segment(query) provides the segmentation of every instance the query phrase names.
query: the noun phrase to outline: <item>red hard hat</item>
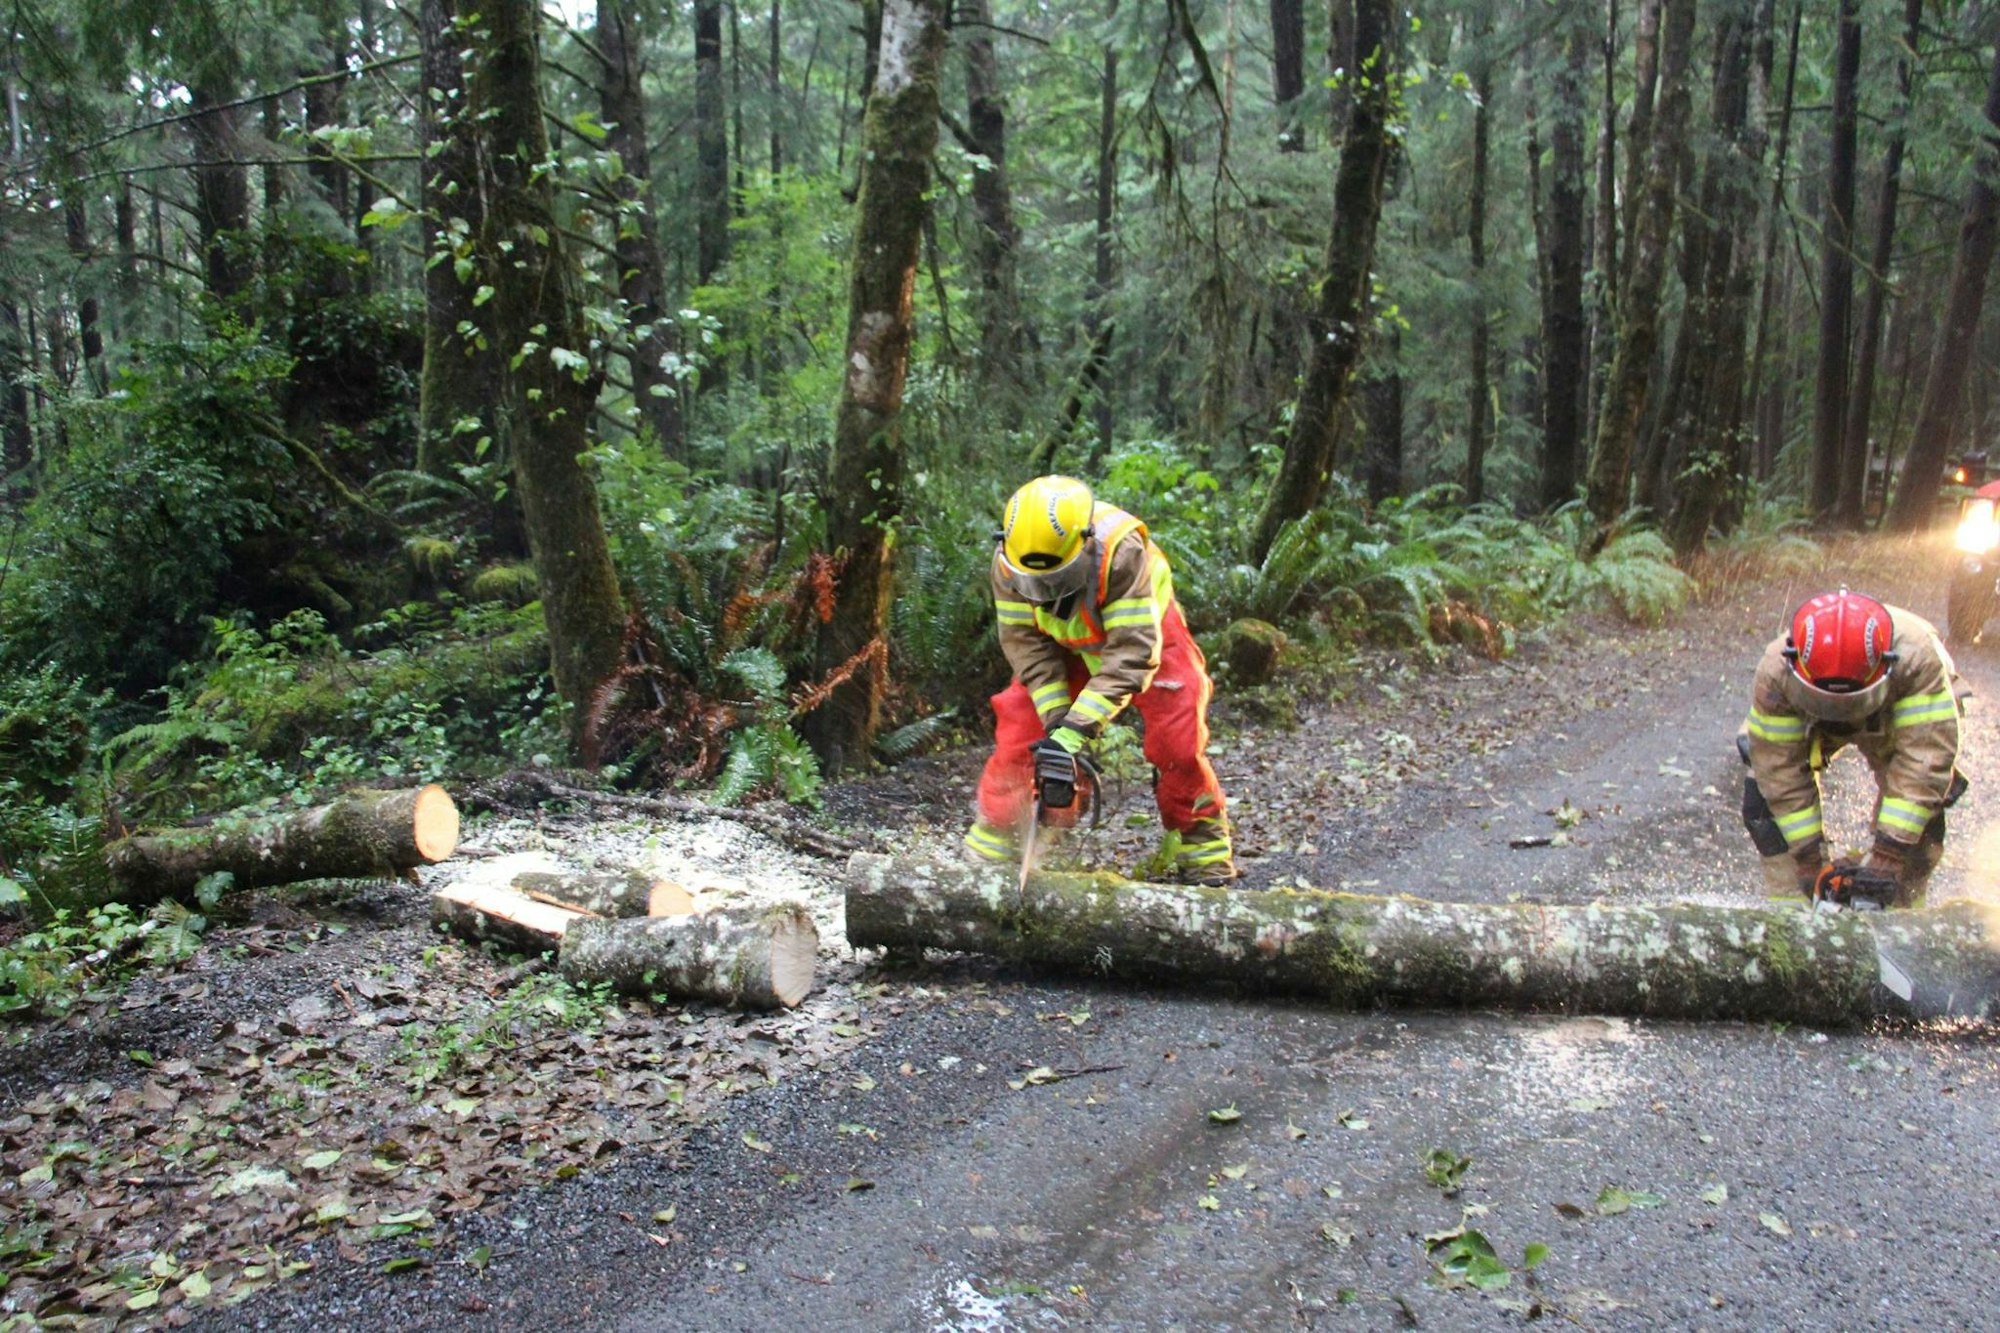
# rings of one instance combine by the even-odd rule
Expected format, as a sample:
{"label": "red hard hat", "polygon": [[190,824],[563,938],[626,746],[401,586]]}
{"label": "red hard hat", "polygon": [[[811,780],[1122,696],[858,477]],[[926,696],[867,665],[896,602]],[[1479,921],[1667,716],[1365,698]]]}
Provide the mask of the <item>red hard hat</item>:
{"label": "red hard hat", "polygon": [[1834,593],[1818,595],[1801,605],[1793,615],[1786,655],[1798,676],[1816,689],[1833,695],[1861,692],[1885,676],[1895,656],[1889,651],[1894,631],[1888,609],[1876,599],[1844,589]]}

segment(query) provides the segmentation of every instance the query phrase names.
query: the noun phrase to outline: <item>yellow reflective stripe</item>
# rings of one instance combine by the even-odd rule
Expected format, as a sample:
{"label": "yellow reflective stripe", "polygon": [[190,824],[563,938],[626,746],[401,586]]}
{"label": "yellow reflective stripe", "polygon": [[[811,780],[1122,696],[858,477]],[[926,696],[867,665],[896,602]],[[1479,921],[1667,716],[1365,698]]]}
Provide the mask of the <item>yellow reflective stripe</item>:
{"label": "yellow reflective stripe", "polygon": [[1038,713],[1048,713],[1058,706],[1067,705],[1070,697],[1066,682],[1056,681],[1037,688],[1031,692],[1031,700]]}
{"label": "yellow reflective stripe", "polygon": [[1822,808],[1816,804],[1793,814],[1776,816],[1775,822],[1786,838],[1788,846],[1796,847],[1820,835],[1823,829]]}
{"label": "yellow reflective stripe", "polygon": [[1182,845],[1177,856],[1180,865],[1206,865],[1230,859],[1231,847],[1227,837],[1210,841]]}
{"label": "yellow reflective stripe", "polygon": [[975,823],[964,836],[965,845],[983,858],[994,860],[1010,860],[1014,852],[1013,839],[989,829],[982,824]]}
{"label": "yellow reflective stripe", "polygon": [[1899,726],[1917,725],[1955,719],[1957,715],[1956,699],[1949,689],[1921,695],[1913,696],[1899,701],[1894,705],[1892,714],[1894,723]]}
{"label": "yellow reflective stripe", "polygon": [[1753,708],[1746,720],[1746,727],[1752,736],[1768,742],[1782,744],[1795,742],[1805,738],[1807,723],[1803,718],[1792,715],[1767,713]]}
{"label": "yellow reflective stripe", "polygon": [[1102,613],[1102,622],[1107,631],[1115,627],[1156,624],[1161,614],[1156,603],[1150,598],[1127,598],[1107,604]]}
{"label": "yellow reflective stripe", "polygon": [[1877,820],[1878,827],[1905,831],[1913,835],[1920,835],[1932,816],[1927,806],[1900,798],[1884,798]]}
{"label": "yellow reflective stripe", "polygon": [[1102,693],[1086,688],[1077,697],[1071,708],[1072,712],[1091,722],[1107,722],[1119,709],[1120,705]]}
{"label": "yellow reflective stripe", "polygon": [[1031,604],[1023,602],[996,601],[996,614],[1000,623],[1030,625],[1034,623],[1034,609]]}

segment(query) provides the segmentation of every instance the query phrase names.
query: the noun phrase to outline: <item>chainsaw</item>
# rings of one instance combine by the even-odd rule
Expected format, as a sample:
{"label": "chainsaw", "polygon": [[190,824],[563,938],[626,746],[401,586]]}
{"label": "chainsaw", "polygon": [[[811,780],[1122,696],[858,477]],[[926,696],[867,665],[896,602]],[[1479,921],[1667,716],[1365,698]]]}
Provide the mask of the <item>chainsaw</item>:
{"label": "chainsaw", "polygon": [[1868,869],[1846,862],[1836,862],[1823,868],[1815,881],[1811,895],[1813,909],[1818,912],[1859,911],[1880,911],[1898,904],[1900,887],[1894,875]]}
{"label": "chainsaw", "polygon": [[1021,839],[1022,857],[1016,897],[1025,893],[1026,880],[1037,860],[1037,835],[1051,811],[1067,811],[1075,808],[1080,797],[1088,812],[1092,827],[1096,827],[1101,813],[1101,771],[1087,754],[1066,752],[1055,746],[1043,746],[1036,749],[1032,780],[1032,802],[1027,824]]}

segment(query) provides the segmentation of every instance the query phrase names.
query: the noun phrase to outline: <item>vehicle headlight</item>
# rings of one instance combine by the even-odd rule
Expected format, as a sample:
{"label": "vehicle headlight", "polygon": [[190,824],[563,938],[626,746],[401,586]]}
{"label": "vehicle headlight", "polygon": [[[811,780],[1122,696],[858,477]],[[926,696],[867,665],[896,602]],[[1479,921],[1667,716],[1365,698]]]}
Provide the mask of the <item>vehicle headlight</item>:
{"label": "vehicle headlight", "polygon": [[1980,498],[1969,501],[1956,530],[1955,545],[1959,551],[1976,554],[1989,554],[2000,546],[2000,521],[1996,521],[1995,505],[1992,499]]}

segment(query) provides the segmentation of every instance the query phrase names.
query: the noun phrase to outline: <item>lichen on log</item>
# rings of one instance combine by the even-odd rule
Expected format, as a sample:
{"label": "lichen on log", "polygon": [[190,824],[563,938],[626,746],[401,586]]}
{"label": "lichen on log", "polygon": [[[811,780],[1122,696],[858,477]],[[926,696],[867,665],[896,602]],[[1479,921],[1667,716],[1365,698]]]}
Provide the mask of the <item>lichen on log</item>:
{"label": "lichen on log", "polygon": [[459,820],[455,804],[441,786],[432,784],[407,790],[355,792],[327,804],[296,811],[225,818],[207,826],[173,829],[123,838],[104,849],[110,877],[107,899],[138,904],[190,896],[202,878],[219,871],[231,874],[233,890],[331,878],[396,877],[413,868],[450,857],[458,842]]}
{"label": "lichen on log", "polygon": [[811,990],[819,937],[807,911],[793,903],[755,913],[720,911],[693,915],[619,919],[581,917],[570,924],[564,936],[560,960],[561,973],[574,981],[609,982],[620,993],[639,995],[659,993],[757,1008],[793,1007]]}
{"label": "lichen on log", "polygon": [[850,860],[846,896],[847,935],[853,946],[980,952],[1014,963],[1076,975],[1208,987],[1220,985],[1314,998],[1343,1007],[1390,1005],[1502,1008],[1698,1019],[1773,1020],[1846,1027],[1881,1017],[1991,1016],[2000,1005],[2000,909],[1966,900],[1913,912],[1817,914],[1795,906],[1458,903],[1316,891],[1212,889],[1139,883],[1108,874],[1032,873],[1023,889],[1009,873],[938,858],[896,858],[865,854]]}

